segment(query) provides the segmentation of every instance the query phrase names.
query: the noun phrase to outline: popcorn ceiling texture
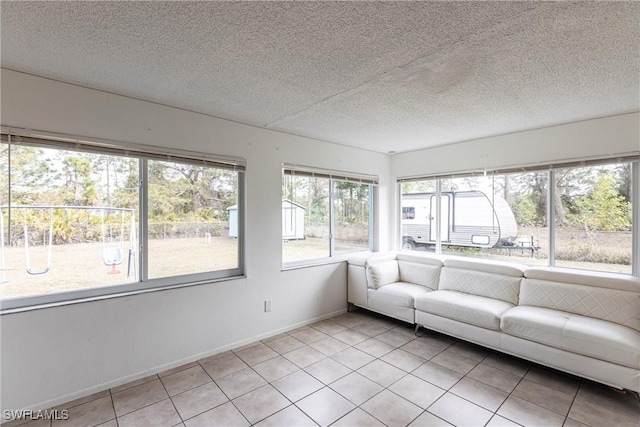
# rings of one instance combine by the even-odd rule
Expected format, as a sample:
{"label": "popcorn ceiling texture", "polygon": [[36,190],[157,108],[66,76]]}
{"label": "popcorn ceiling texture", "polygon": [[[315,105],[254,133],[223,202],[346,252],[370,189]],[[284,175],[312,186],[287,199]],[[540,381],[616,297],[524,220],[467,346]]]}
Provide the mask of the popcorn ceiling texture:
{"label": "popcorn ceiling texture", "polygon": [[639,110],[640,66],[640,3],[634,2],[145,2],[1,2],[1,64],[7,68],[259,126],[381,152],[400,152],[443,144]]}

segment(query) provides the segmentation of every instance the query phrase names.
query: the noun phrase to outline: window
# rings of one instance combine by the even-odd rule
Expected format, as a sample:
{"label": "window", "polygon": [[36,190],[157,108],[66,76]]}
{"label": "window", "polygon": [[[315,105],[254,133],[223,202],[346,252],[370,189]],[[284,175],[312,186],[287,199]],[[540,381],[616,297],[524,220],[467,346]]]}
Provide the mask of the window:
{"label": "window", "polygon": [[283,175],[282,214],[283,263],[305,263],[310,260],[317,260],[360,251],[370,250],[372,246],[372,199],[373,189],[378,180],[370,177],[338,176],[325,171],[289,166],[285,166]]}
{"label": "window", "polygon": [[[637,157],[631,157],[629,161],[599,161],[587,166],[582,163],[562,167],[516,172],[495,172],[471,175],[400,181],[401,201],[401,226],[402,246],[403,250],[418,250],[512,261],[533,265],[551,265],[631,274],[633,270],[633,220],[634,168],[638,168]],[[415,209],[415,215],[409,215],[410,209]]]}
{"label": "window", "polygon": [[[7,309],[163,286],[197,282],[241,274],[241,238],[238,219],[241,199],[243,167],[240,161],[228,159],[220,160],[179,153],[161,154],[148,147],[128,147],[127,152],[113,144],[3,134],[0,149],[1,186],[0,195],[0,272],[2,308]],[[232,213],[235,219],[235,231],[229,226]]]}

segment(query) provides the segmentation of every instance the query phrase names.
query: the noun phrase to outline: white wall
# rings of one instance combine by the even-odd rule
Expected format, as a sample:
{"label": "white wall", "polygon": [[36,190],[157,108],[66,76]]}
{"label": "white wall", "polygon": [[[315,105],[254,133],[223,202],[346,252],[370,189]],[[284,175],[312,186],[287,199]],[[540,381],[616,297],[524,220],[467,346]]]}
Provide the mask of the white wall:
{"label": "white wall", "polygon": [[[525,166],[558,162],[569,160],[607,157],[640,152],[640,113],[626,114],[492,137],[394,155],[391,159],[391,182],[395,182],[399,178],[415,177],[427,175],[491,169],[514,166]],[[398,198],[397,187],[392,184],[391,206],[388,213],[393,225],[397,220],[397,202]],[[391,225],[392,235],[391,246],[397,248],[399,239],[397,226]]]}
{"label": "white wall", "polygon": [[[389,156],[230,122],[203,115],[6,70],[1,70],[1,121],[3,125],[126,142],[184,149],[246,158],[247,217],[246,278],[202,285],[0,316],[0,401],[2,409],[45,408],[259,338],[344,310],[346,306],[346,266],[341,263],[281,272],[281,163],[290,163],[380,176],[379,219],[379,248],[386,249],[389,243],[389,164]],[[273,300],[273,312],[264,313],[262,302],[267,299]]]}

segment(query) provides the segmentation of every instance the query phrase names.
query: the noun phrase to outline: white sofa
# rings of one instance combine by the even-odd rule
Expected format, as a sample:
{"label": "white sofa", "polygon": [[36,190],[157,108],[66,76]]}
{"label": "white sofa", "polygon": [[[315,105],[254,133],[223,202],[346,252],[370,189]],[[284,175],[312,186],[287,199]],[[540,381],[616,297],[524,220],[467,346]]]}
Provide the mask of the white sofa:
{"label": "white sofa", "polygon": [[475,343],[615,387],[640,392],[640,280],[636,277],[544,267],[533,267],[469,258],[398,252],[349,258],[348,277],[348,303]]}

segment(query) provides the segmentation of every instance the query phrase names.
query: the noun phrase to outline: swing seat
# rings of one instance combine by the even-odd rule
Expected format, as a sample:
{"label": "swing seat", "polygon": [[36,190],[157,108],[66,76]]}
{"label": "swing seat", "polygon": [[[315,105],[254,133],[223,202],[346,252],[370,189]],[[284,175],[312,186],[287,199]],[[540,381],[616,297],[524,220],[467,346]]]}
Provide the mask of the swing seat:
{"label": "swing seat", "polygon": [[104,264],[107,266],[120,265],[123,259],[122,254],[121,248],[117,247],[113,247],[109,248],[104,248],[102,256]]}

